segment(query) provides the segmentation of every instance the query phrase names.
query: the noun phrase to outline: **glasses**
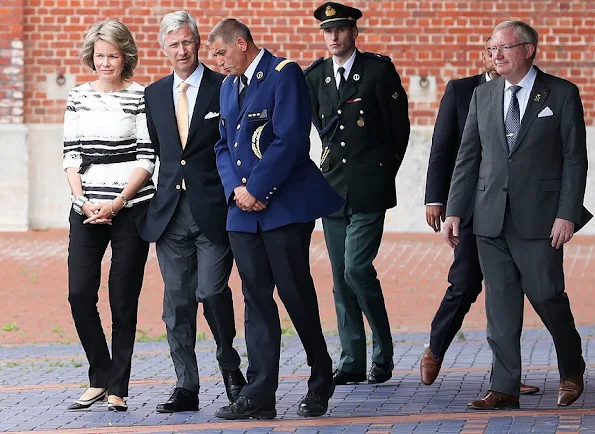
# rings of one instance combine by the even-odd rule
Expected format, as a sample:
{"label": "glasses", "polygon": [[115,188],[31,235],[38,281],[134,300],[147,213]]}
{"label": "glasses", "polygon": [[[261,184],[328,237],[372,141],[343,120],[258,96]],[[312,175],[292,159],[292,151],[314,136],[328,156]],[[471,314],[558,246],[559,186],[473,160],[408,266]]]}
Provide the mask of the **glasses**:
{"label": "glasses", "polygon": [[496,54],[498,50],[502,51],[504,53],[510,52],[513,48],[523,45],[530,44],[529,42],[524,42],[519,44],[511,45],[507,45],[495,46],[486,48],[486,53],[490,55],[490,56]]}
{"label": "glasses", "polygon": [[185,48],[187,48],[196,42],[193,40],[184,40],[180,42],[176,42],[168,45],[167,48],[171,50],[178,50],[180,46],[180,45]]}

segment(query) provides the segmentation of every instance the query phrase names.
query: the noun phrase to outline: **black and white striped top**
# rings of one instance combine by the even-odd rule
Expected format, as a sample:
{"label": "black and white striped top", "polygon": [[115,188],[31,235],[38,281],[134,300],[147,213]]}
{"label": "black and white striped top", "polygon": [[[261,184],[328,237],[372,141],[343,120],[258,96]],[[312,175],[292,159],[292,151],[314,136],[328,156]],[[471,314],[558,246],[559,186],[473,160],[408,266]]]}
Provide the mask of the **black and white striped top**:
{"label": "black and white striped top", "polygon": [[[155,166],[155,153],[147,130],[144,94],[144,87],[134,81],[127,89],[117,92],[107,93],[95,91],[89,82],[72,89],[69,95],[65,112],[64,129],[63,168],[78,168],[81,174],[83,193],[90,201],[96,203],[114,199],[124,189],[133,170],[139,167],[153,174]],[[127,207],[148,200],[154,195],[155,187],[151,179],[147,183],[133,198],[129,198]]]}

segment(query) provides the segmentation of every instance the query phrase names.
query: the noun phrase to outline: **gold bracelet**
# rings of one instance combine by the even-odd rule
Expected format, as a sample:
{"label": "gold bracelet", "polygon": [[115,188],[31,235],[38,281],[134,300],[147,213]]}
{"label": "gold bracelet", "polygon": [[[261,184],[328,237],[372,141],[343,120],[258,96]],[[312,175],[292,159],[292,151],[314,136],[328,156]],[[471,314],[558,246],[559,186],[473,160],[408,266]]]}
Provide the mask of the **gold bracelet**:
{"label": "gold bracelet", "polygon": [[114,216],[115,218],[116,214],[113,209],[113,200],[111,200],[110,203],[110,211],[113,218]]}

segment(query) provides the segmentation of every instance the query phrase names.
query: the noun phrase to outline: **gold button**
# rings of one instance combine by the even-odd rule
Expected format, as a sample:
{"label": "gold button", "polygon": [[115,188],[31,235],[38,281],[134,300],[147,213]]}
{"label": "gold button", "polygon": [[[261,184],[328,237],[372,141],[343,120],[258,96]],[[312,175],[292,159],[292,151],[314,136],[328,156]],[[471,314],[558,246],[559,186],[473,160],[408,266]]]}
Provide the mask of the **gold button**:
{"label": "gold button", "polygon": [[237,160],[236,164],[238,165],[236,166],[241,166],[242,163],[241,160]]}
{"label": "gold button", "polygon": [[245,184],[247,183],[247,179],[246,178],[242,178],[241,181],[244,185]]}
{"label": "gold button", "polygon": [[345,142],[341,142],[340,145],[341,147],[345,147],[346,145],[346,143]]}
{"label": "gold button", "polygon": [[185,164],[186,166],[186,161],[185,160],[181,160],[180,164],[184,166]]}
{"label": "gold button", "polygon": [[321,118],[324,119],[325,117],[324,113],[323,115],[322,113]]}
{"label": "gold button", "polygon": [[342,158],[342,163],[346,163],[347,161],[348,160],[344,158],[343,160]]}
{"label": "gold button", "polygon": [[176,185],[176,189],[179,190],[181,189],[181,187],[178,183],[178,185]]}
{"label": "gold button", "polygon": [[340,130],[344,130],[345,129],[344,125],[340,125],[340,128],[339,126]]}
{"label": "gold button", "polygon": [[275,193],[271,191],[270,193],[269,191],[269,195],[273,195]]}
{"label": "gold button", "polygon": [[264,199],[269,200],[269,197],[268,196]]}
{"label": "gold button", "polygon": [[276,191],[278,189],[276,187],[272,187],[274,188],[272,189]]}
{"label": "gold button", "polygon": [[340,108],[337,112],[339,115],[342,114],[342,110]]}

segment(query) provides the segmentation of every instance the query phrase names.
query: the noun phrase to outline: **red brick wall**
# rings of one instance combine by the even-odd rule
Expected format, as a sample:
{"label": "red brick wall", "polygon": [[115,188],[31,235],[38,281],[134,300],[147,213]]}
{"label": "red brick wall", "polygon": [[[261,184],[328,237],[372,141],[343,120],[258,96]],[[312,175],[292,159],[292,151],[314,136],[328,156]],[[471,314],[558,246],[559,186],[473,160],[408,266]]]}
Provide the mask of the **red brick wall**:
{"label": "red brick wall", "polygon": [[23,123],[23,88],[24,84],[23,61],[23,0],[2,0],[0,7],[0,123]]}
{"label": "red brick wall", "polygon": [[[411,122],[418,125],[431,125],[434,121],[437,107],[447,80],[477,73],[480,67],[479,51],[486,37],[497,23],[512,18],[522,19],[532,24],[540,34],[540,44],[536,63],[544,70],[572,80],[580,87],[588,124],[595,126],[595,0],[569,0],[563,1],[541,0],[522,1],[500,0],[353,0],[349,3],[362,9],[364,16],[360,21],[359,49],[392,56],[407,90],[410,75],[437,76],[438,90],[437,100],[432,103],[412,103],[410,109]],[[25,95],[25,118],[28,123],[53,123],[62,121],[64,101],[45,101],[45,76],[49,73],[61,72],[77,75],[77,84],[93,77],[79,65],[78,49],[87,29],[95,22],[109,17],[122,20],[132,30],[140,49],[140,60],[135,79],[144,85],[170,72],[167,60],[159,50],[157,39],[158,22],[164,13],[185,8],[196,16],[204,41],[211,27],[224,16],[233,16],[244,20],[251,28],[257,44],[271,49],[274,53],[291,58],[306,66],[314,59],[326,54],[321,35],[311,12],[322,2],[309,0],[274,1],[270,0],[127,0],[23,0],[25,4],[25,77],[27,88]],[[214,65],[204,44],[200,55],[207,65]],[[0,17],[15,18],[2,7]],[[8,0],[9,5],[19,1]]]}

